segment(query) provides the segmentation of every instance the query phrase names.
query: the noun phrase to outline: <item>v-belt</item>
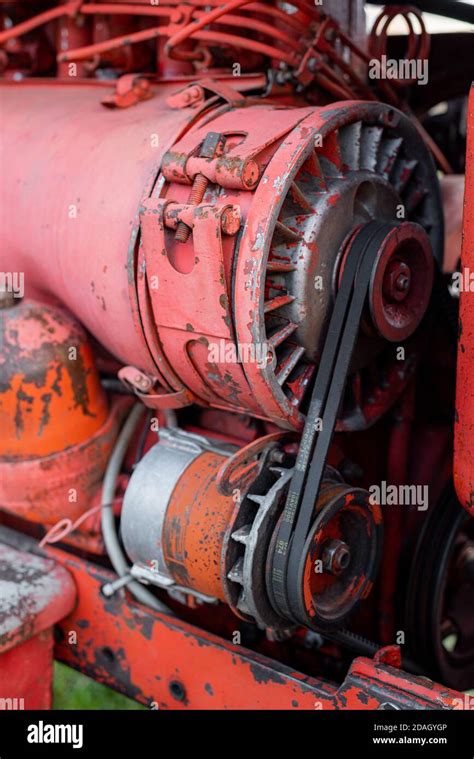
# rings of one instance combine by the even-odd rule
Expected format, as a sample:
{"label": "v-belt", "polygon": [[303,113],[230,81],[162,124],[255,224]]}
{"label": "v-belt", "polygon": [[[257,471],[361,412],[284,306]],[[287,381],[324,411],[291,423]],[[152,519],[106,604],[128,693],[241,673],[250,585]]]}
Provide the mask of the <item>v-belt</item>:
{"label": "v-belt", "polygon": [[337,294],[312,394],[309,408],[282,519],[279,526],[272,563],[270,595],[276,608],[283,617],[292,619],[299,624],[310,625],[311,621],[301,602],[302,596],[298,589],[299,568],[312,519],[324,472],[327,456],[343,395],[353,351],[355,346],[373,269],[381,244],[389,232],[398,225],[394,223],[373,221],[362,227],[354,237],[345,261],[340,287]]}

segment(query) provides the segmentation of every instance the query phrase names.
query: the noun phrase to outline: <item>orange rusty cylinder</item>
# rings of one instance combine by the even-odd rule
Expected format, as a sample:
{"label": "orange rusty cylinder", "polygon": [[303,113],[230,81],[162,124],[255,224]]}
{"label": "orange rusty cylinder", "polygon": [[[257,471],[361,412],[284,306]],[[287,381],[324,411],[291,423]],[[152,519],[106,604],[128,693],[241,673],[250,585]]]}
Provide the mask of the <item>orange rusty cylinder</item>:
{"label": "orange rusty cylinder", "polygon": [[124,498],[121,525],[123,541],[129,556],[142,573],[149,574],[148,581],[167,586],[174,584],[205,596],[226,600],[224,587],[226,572],[224,548],[237,506],[232,493],[225,493],[219,488],[218,473],[229,458],[229,451],[214,444],[206,438],[176,429],[162,429],[159,443],[151,448],[134,470]]}
{"label": "orange rusty cylinder", "polygon": [[463,226],[463,236],[461,261],[459,331],[458,344],[454,468],[454,481],[459,500],[467,511],[474,514],[474,469],[473,462],[474,440],[474,387],[473,383],[474,363],[474,192],[474,88],[471,88],[468,107],[468,131]]}
{"label": "orange rusty cylinder", "polygon": [[236,504],[232,496],[225,496],[219,493],[216,483],[216,475],[225,460],[224,456],[211,452],[207,452],[191,463],[185,474],[177,484],[168,507],[163,533],[163,551],[166,563],[177,582],[219,599],[225,601],[222,578],[222,559],[224,543]]}
{"label": "orange rusty cylinder", "polygon": [[[109,414],[103,425],[87,440],[58,452],[42,457],[19,459],[0,458],[0,509],[19,517],[48,527],[65,518],[73,520],[77,519],[89,509],[101,486],[103,476],[117,432],[120,415],[120,407],[118,403],[112,406]],[[87,532],[87,522],[78,528]],[[96,552],[100,546],[89,549]]]}
{"label": "orange rusty cylinder", "polygon": [[2,346],[0,361],[0,422],[2,429],[0,457],[14,460],[46,456],[87,440],[104,424],[108,413],[107,398],[101,386],[90,348],[83,329],[62,310],[28,300],[0,310],[0,331]]}
{"label": "orange rusty cylinder", "polygon": [[64,518],[76,519],[88,509],[100,485],[116,434],[119,415],[116,402],[110,409],[107,398],[101,386],[87,337],[81,326],[62,310],[31,301],[18,302],[4,293],[3,302],[4,308],[0,309],[0,338],[2,346],[0,361],[0,423],[2,430],[0,449],[0,509],[20,517],[48,526]]}

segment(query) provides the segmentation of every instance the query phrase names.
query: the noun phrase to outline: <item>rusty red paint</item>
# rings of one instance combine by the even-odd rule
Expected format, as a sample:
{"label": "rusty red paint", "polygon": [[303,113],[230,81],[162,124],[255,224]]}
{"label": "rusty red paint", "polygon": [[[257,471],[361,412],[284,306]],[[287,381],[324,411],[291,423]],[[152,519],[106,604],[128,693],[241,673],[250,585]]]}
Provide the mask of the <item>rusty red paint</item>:
{"label": "rusty red paint", "polygon": [[[72,573],[78,588],[79,598],[77,607],[60,625],[63,631],[63,641],[57,644],[56,655],[63,661],[147,705],[156,702],[160,708],[191,709],[376,709],[388,700],[402,708],[455,708],[460,693],[435,684],[425,678],[418,678],[387,665],[361,658],[355,659],[344,682],[339,687],[295,671],[266,657],[234,644],[176,618],[169,618],[118,598],[105,600],[98,589],[113,576],[105,570],[55,549],[49,552]],[[170,686],[175,680],[181,684],[186,698],[176,699]],[[71,629],[78,633],[78,643],[73,646],[67,644],[67,634]]]}
{"label": "rusty red paint", "polygon": [[462,252],[461,257],[461,272],[465,285],[461,287],[458,344],[457,383],[455,435],[454,481],[458,497],[461,503],[470,513],[474,515],[474,479],[473,460],[474,440],[474,386],[472,382],[474,367],[474,309],[473,305],[474,291],[474,207],[474,89],[471,88],[468,109],[468,134],[464,204]]}
{"label": "rusty red paint", "polygon": [[74,605],[76,590],[71,574],[54,561],[15,549],[0,543],[0,580],[2,584],[2,604],[0,618],[0,709],[46,709],[51,707],[52,693],[53,636],[53,625],[71,611]]}

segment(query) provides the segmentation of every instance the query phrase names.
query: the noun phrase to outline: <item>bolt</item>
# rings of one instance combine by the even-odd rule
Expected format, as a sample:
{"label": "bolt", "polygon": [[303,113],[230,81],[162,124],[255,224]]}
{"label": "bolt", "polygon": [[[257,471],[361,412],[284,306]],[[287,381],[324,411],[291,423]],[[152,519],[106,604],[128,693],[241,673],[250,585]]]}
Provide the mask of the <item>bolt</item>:
{"label": "bolt", "polygon": [[400,260],[390,261],[385,274],[383,285],[383,295],[391,302],[397,301],[399,302],[405,299],[409,291],[411,284],[411,272],[409,266],[404,262]]}
{"label": "bolt", "polygon": [[[139,389],[140,391],[147,392],[153,387],[155,380],[151,378],[139,370],[134,367],[127,367],[127,371],[125,371],[125,376],[119,371],[119,377],[129,389]],[[128,370],[133,370],[137,373],[128,375]]]}
{"label": "bolt", "polygon": [[405,291],[409,288],[410,281],[409,277],[407,275],[402,273],[397,278],[395,284],[396,289],[401,291]]}
{"label": "bolt", "polygon": [[[222,153],[224,145],[224,137],[220,133],[210,132],[205,138],[198,156],[201,157],[211,159],[217,155]],[[195,175],[192,187],[187,201],[189,205],[197,205],[202,202],[206,190],[210,180],[202,174]],[[184,243],[188,240],[191,229],[188,225],[181,221],[177,225],[175,236],[175,241]]]}
{"label": "bolt", "polygon": [[322,550],[322,560],[324,569],[334,575],[340,574],[348,567],[351,557],[350,547],[343,540],[334,539],[326,542]]}
{"label": "bolt", "polygon": [[283,464],[286,458],[286,455],[284,451],[280,449],[276,448],[271,451],[269,456],[270,460],[274,463],[278,463]]}
{"label": "bolt", "polygon": [[316,650],[320,649],[324,642],[324,640],[320,633],[314,631],[308,630],[304,635],[303,644],[306,649],[311,650]]}
{"label": "bolt", "polygon": [[235,235],[238,231],[240,227],[241,223],[241,215],[239,206],[231,206],[224,210],[221,217],[221,228],[223,233],[230,235]]}
{"label": "bolt", "polygon": [[[196,174],[187,203],[191,205],[197,205],[202,201],[209,182],[209,181],[203,174]],[[175,236],[175,241],[184,243],[188,240],[191,230],[189,226],[182,221],[180,221],[177,226]]]}

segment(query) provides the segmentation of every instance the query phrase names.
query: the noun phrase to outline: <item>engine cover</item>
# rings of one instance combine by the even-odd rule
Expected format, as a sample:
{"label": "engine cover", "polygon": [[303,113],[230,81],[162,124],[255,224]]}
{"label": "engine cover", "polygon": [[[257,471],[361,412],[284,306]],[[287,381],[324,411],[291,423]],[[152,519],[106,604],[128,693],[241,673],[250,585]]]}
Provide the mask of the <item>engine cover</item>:
{"label": "engine cover", "polygon": [[[396,109],[376,102],[337,103],[319,108],[294,108],[263,104],[214,111],[179,138],[184,128],[183,111],[173,111],[163,98],[117,114],[97,104],[97,88],[85,85],[78,94],[77,121],[71,120],[67,85],[24,86],[31,90],[16,116],[18,91],[4,85],[0,93],[12,127],[3,143],[10,182],[4,193],[3,234],[10,252],[9,265],[24,272],[31,291],[45,289],[63,300],[99,340],[126,365],[124,377],[148,405],[156,408],[179,407],[192,402],[260,416],[288,428],[300,428],[304,421],[305,396],[321,352],[348,240],[357,228],[373,219],[415,223],[426,230],[435,256],[441,258],[442,214],[433,160],[415,126]],[[342,413],[341,426],[346,429],[362,428],[374,422],[399,395],[410,375],[396,367],[379,330],[369,328],[362,337],[353,369],[353,382],[366,390]],[[384,280],[377,284],[384,298],[395,276],[420,304],[408,324],[396,316],[390,340],[403,342],[418,325],[430,294],[430,253],[415,256],[415,264],[401,260],[396,249]],[[31,176],[29,151],[17,147],[41,139],[42,159]],[[59,234],[40,220],[63,216]],[[61,165],[73,161],[74,171],[62,172]],[[375,395],[378,402],[370,408],[369,398]],[[51,192],[38,192],[44,184]],[[382,389],[391,370],[391,381]]]}

